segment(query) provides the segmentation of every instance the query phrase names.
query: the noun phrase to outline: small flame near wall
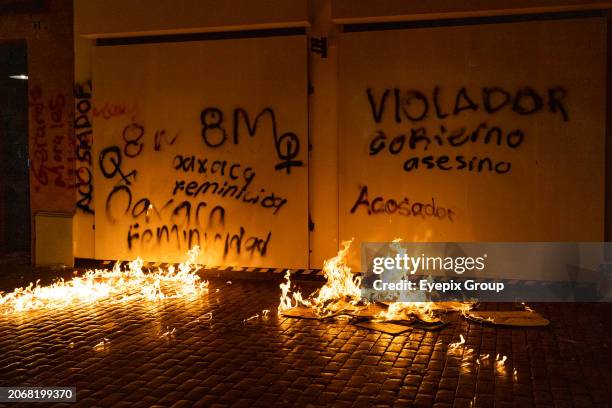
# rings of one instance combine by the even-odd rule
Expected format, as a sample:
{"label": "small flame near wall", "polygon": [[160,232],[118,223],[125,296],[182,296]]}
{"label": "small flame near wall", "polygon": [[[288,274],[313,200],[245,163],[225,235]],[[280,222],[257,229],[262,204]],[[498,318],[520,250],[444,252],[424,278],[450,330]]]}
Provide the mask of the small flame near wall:
{"label": "small flame near wall", "polygon": [[356,307],[361,301],[361,277],[352,273],[351,269],[347,264],[347,258],[352,241],[342,242],[342,248],[335,257],[324,261],[323,270],[323,274],[326,280],[325,284],[311,295],[307,300],[303,298],[301,292],[297,291],[291,292],[290,270],[288,270],[285,275],[286,282],[280,284],[281,292],[281,296],[278,311],[279,315],[292,308],[302,306],[310,308],[320,317],[330,316],[339,311],[344,310],[348,307]]}

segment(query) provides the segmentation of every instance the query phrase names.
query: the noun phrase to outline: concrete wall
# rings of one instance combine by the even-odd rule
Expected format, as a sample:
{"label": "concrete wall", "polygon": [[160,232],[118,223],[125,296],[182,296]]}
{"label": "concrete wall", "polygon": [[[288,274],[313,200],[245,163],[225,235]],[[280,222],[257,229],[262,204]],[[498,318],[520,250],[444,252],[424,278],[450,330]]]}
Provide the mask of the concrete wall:
{"label": "concrete wall", "polygon": [[[46,0],[43,8],[34,11],[20,10],[4,12],[0,19],[0,41],[5,40],[25,39],[27,43],[29,78],[28,84],[29,98],[29,145],[30,167],[30,203],[32,214],[31,221],[35,222],[33,214],[39,211],[45,211],[71,214],[74,208],[75,182],[73,127],[74,107],[72,90],[74,81],[73,10],[71,0]],[[32,233],[33,245],[36,237]],[[35,230],[33,223],[31,230]]]}

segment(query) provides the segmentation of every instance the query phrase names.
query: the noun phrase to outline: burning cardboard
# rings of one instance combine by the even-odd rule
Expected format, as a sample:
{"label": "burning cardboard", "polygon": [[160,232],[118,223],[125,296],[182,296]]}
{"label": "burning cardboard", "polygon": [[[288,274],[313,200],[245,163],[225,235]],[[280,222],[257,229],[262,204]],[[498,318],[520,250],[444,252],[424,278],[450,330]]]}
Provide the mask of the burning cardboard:
{"label": "burning cardboard", "polygon": [[309,319],[318,320],[322,319],[321,316],[317,315],[315,310],[311,308],[306,307],[302,306],[297,306],[283,311],[282,315],[286,317],[296,318]]}
{"label": "burning cardboard", "polygon": [[438,330],[449,324],[445,316],[449,313],[459,313],[466,318],[479,322],[513,326],[545,326],[550,322],[526,306],[525,311],[511,312],[498,312],[474,311],[475,302],[383,302],[369,303],[361,298],[361,277],[352,273],[346,262],[349,249],[352,241],[343,242],[343,247],[335,257],[324,262],[323,273],[326,283],[305,300],[300,292],[291,290],[290,271],[286,271],[285,280],[281,285],[281,296],[278,314],[286,317],[308,319],[325,319],[342,315],[351,316],[351,323],[357,326],[394,335],[403,333],[414,328],[429,330]]}
{"label": "burning cardboard", "polygon": [[362,322],[354,323],[355,326],[368,329],[373,330],[392,335],[398,335],[406,332],[412,329],[410,326],[400,324],[385,322],[366,321]]}
{"label": "burning cardboard", "polygon": [[538,313],[530,310],[523,311],[471,311],[466,314],[467,318],[473,321],[497,325],[528,327],[536,327],[547,326],[550,322]]}

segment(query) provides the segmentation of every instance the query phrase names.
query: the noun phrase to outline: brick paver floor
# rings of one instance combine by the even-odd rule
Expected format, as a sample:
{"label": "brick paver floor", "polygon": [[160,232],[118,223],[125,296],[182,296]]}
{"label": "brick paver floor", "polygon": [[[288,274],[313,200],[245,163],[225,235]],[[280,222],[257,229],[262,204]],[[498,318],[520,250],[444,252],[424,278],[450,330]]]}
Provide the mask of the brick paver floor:
{"label": "brick paver floor", "polygon": [[[416,329],[396,337],[355,327],[342,319],[323,322],[282,318],[276,315],[279,294],[278,281],[214,280],[210,282],[210,292],[197,298],[133,303],[104,303],[65,310],[39,311],[0,317],[0,381],[3,386],[76,386],[78,402],[72,406],[91,407],[206,406],[311,406],[366,407],[372,406],[503,407],[585,407],[610,406],[612,379],[611,348],[612,304],[542,304],[531,306],[552,321],[547,328],[498,328],[469,322],[457,315],[451,325],[436,333]],[[464,345],[448,346],[460,340],[460,334],[467,340]],[[504,363],[496,363],[497,354],[507,357]],[[316,283],[303,283],[311,290]],[[269,316],[263,317],[263,309],[270,310]]]}

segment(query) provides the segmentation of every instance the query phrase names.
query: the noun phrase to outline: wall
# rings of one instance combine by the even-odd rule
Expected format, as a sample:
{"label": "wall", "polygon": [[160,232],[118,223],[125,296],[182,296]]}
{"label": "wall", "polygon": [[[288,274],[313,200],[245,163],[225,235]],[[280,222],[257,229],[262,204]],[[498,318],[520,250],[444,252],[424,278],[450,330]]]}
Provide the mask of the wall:
{"label": "wall", "polygon": [[[47,0],[42,9],[31,12],[15,11],[4,12],[0,21],[0,40],[23,39],[27,42],[29,79],[28,83],[29,103],[29,144],[30,166],[30,203],[32,215],[38,211],[58,212],[72,214],[74,207],[75,184],[73,129],[73,95],[72,91],[74,80],[73,17],[72,0]],[[34,215],[30,220],[34,223]]]}
{"label": "wall", "polygon": [[[104,227],[95,230],[95,219],[101,216],[94,203],[100,199],[98,185],[94,181],[95,166],[94,141],[100,129],[93,126],[96,116],[100,120],[98,113],[105,107],[94,97],[95,79],[92,83],[93,76],[94,38],[166,34],[197,33],[217,31],[304,27],[309,23],[308,2],[304,0],[254,2],[245,0],[228,2],[220,1],[197,1],[181,0],[177,2],[119,1],[102,2],[77,0],[75,4],[75,52],[77,56],[75,67],[77,106],[75,122],[77,129],[77,173],[79,177],[78,190],[76,194],[77,207],[73,225],[75,251],[76,257],[93,258],[102,256],[105,245],[96,241]],[[307,221],[300,216],[294,221],[300,224],[296,228],[296,236],[307,234]],[[307,162],[308,131],[304,130],[299,137],[303,139],[301,154]],[[308,253],[304,250],[298,265],[306,266]],[[307,219],[307,201],[303,199],[304,215]],[[294,247],[304,248],[309,245],[305,242]],[[305,82],[300,91],[306,91]],[[242,101],[234,100],[239,104],[245,101],[244,97]],[[196,92],[193,87],[187,92]],[[300,129],[301,123],[294,123]],[[303,171],[306,177],[307,165]],[[308,197],[305,192],[299,196]],[[285,222],[287,228],[293,226]],[[143,14],[143,9],[149,10]],[[133,255],[125,253],[126,257]]]}
{"label": "wall", "polygon": [[[361,23],[489,16],[602,9],[610,7],[608,2],[553,1],[549,0],[509,2],[469,2],[447,1],[432,3],[405,2],[390,0],[376,1],[320,0],[285,2],[211,2],[181,1],[177,3],[147,2],[147,13],[143,13],[143,3],[135,0],[101,4],[84,0],[76,0],[75,5],[75,47],[76,53],[75,76],[83,101],[96,94],[89,84],[94,68],[91,64],[93,39],[98,38],[237,30],[257,28],[308,26],[310,37],[326,37],[328,41],[327,57],[310,52],[308,65],[310,95],[309,100],[309,187],[308,198],[310,223],[309,246],[310,267],[320,267],[323,260],[336,253],[340,240],[351,237],[340,232],[341,208],[340,180],[349,170],[339,170],[339,164],[348,152],[338,141],[347,137],[339,127],[340,110],[344,108],[337,92],[340,86],[338,76],[338,27],[335,23]],[[76,196],[82,205],[75,218],[75,252],[82,257],[97,257],[94,227],[94,206],[87,203],[95,202],[96,194],[94,183],[89,186],[84,176],[80,182],[81,192]],[[603,200],[601,192],[588,198],[596,201],[594,215],[589,219],[585,234],[576,238],[597,240],[602,239],[601,227]],[[82,158],[92,154],[91,149],[96,132],[84,126],[82,139]],[[520,239],[511,233],[512,227],[504,228],[506,232],[495,239]],[[598,175],[603,174],[602,160],[599,155],[593,169]],[[556,235],[552,233],[546,237],[552,239],[568,239],[567,235]],[[90,102],[83,102],[82,108],[96,106],[95,96]],[[598,178],[595,189],[603,188],[602,179]],[[479,239],[480,235],[475,233],[465,239]],[[80,160],[82,168],[89,165],[88,160]],[[603,127],[601,115],[594,121]],[[593,109],[602,110],[599,102]],[[79,172],[85,174],[92,169]]]}
{"label": "wall", "polygon": [[[580,19],[406,29],[342,34],[338,60],[339,148],[343,153],[340,168],[340,237],[346,239],[353,237],[358,241],[390,241],[396,238],[412,241],[454,242],[539,241],[595,241],[603,239],[604,191],[605,91],[601,84],[605,83],[606,27],[604,18]],[[360,259],[357,247],[353,252],[356,265]]]}
{"label": "wall", "polygon": [[369,23],[376,22],[407,21],[481,17],[486,16],[504,16],[521,14],[554,13],[573,11],[598,10],[612,7],[612,2],[604,0],[499,0],[493,1],[481,0],[471,1],[441,0],[433,2],[422,1],[384,0],[373,1],[365,0],[333,0],[332,20],[339,24]]}
{"label": "wall", "polygon": [[75,23],[75,31],[81,35],[93,38],[161,34],[171,34],[195,32],[272,28],[283,27],[304,27],[308,22],[308,0],[264,0],[260,1],[238,0],[227,1],[221,0],[185,0],[163,1],[137,0],[107,0],[101,1],[75,0],[77,16]]}
{"label": "wall", "polygon": [[104,259],[141,257],[160,262],[182,261],[189,247],[199,245],[201,252],[198,261],[211,265],[292,268],[305,268],[308,264],[308,210],[307,55],[305,34],[259,38],[238,38],[213,41],[194,41],[123,46],[99,46],[95,48],[92,80],[95,103],[104,113],[93,112],[94,141],[93,146],[95,192],[95,254]]}
{"label": "wall", "polygon": [[310,53],[309,63],[311,88],[309,120],[310,134],[309,202],[310,226],[310,266],[320,267],[324,260],[334,256],[339,248],[338,223],[338,148],[337,131],[336,58],[337,52],[336,43],[337,29],[331,20],[331,2],[326,0],[314,0],[312,4],[312,17],[313,23],[310,29],[311,37],[327,38],[328,47],[326,59],[315,53]]}

